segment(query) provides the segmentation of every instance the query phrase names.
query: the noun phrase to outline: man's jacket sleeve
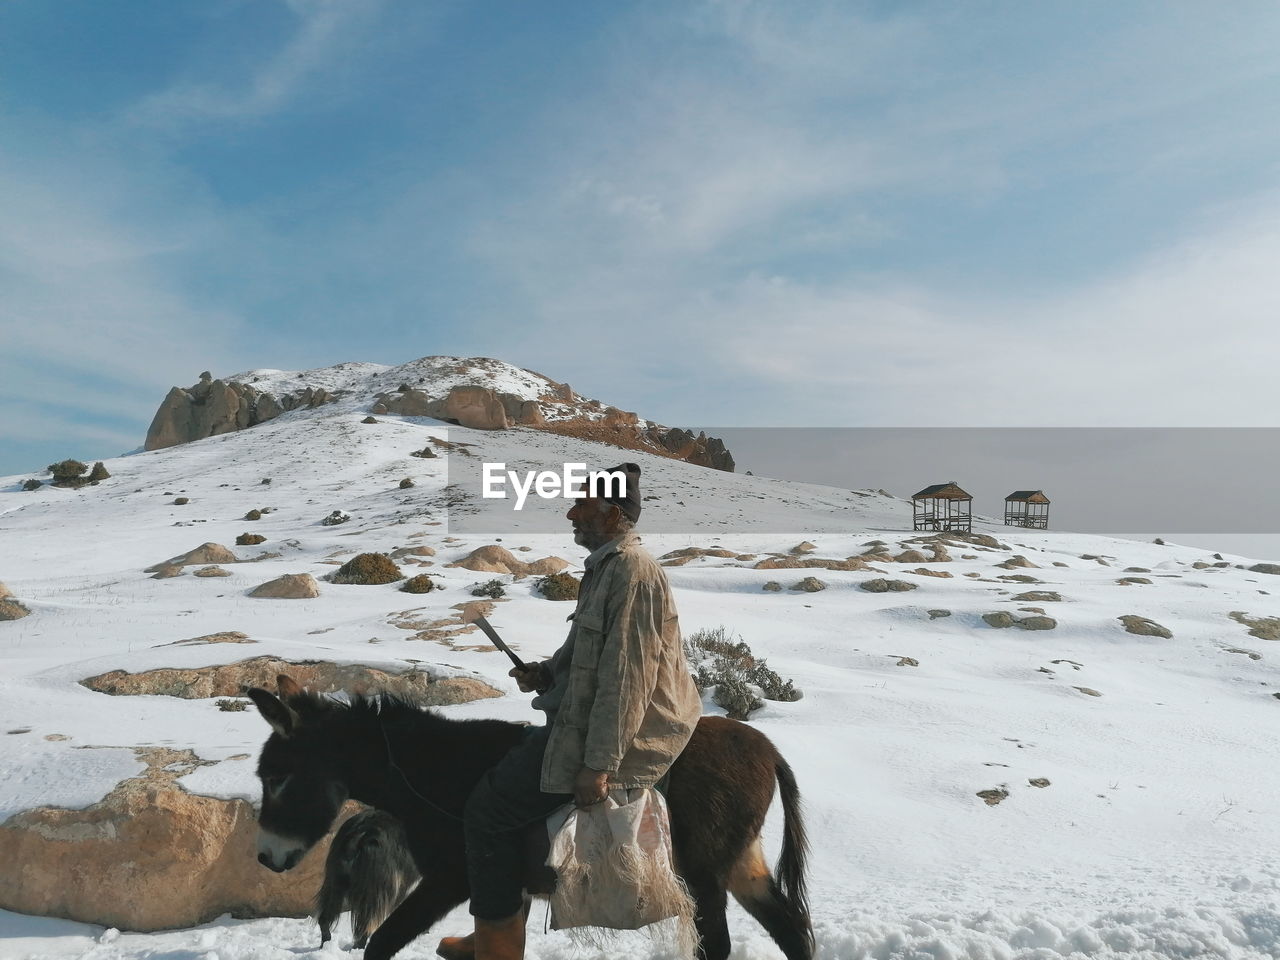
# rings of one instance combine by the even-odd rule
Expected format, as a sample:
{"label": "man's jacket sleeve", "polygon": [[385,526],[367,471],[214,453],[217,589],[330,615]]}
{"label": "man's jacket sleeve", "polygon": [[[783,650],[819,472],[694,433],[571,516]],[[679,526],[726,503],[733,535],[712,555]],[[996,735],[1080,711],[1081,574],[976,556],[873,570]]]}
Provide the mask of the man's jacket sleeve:
{"label": "man's jacket sleeve", "polygon": [[587,727],[583,765],[595,770],[615,772],[640,729],[657,683],[663,641],[662,632],[665,599],[660,586],[641,580],[630,585],[608,629],[597,666],[597,688]]}

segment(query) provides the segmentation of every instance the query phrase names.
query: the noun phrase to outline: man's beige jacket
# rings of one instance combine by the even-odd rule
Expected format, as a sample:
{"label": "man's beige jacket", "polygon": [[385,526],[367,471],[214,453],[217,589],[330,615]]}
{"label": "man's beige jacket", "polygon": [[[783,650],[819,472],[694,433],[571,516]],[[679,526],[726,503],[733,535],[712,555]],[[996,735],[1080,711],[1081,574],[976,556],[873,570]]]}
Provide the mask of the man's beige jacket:
{"label": "man's beige jacket", "polygon": [[568,640],[545,665],[549,675],[563,674],[562,657],[572,657],[566,688],[556,710],[542,768],[541,790],[551,793],[573,793],[576,776],[583,766],[610,773],[610,788],[650,787],[663,776],[688,742],[702,712],[701,698],[691,678],[684,651],[676,612],[665,572],[631,533],[589,557]]}

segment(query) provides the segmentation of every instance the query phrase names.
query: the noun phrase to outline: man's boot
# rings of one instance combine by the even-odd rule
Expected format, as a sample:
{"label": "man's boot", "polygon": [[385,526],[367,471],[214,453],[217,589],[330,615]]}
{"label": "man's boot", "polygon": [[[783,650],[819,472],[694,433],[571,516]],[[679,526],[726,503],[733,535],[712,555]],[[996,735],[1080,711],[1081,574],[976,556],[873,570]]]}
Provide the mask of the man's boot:
{"label": "man's boot", "polygon": [[[437,947],[436,954],[446,960],[476,960],[476,937],[474,933],[461,937],[448,937],[442,938]],[[520,915],[522,926],[526,924],[531,908],[531,898],[525,894]]]}
{"label": "man's boot", "polygon": [[475,960],[523,960],[524,954],[526,926],[524,912],[520,911],[510,917],[497,921],[486,921],[476,917],[475,922]]}

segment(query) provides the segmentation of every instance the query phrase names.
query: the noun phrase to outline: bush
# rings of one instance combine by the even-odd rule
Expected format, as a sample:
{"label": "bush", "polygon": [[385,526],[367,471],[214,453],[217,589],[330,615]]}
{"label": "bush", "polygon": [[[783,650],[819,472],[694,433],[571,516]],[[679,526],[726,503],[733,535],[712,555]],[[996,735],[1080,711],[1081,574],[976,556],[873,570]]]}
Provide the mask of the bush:
{"label": "bush", "polygon": [[472,596],[479,597],[485,597],[496,600],[505,597],[505,587],[503,583],[500,579],[492,579],[483,584],[474,585],[470,592]]}
{"label": "bush", "polygon": [[568,573],[558,573],[539,578],[535,584],[535,588],[547,599],[555,601],[576,600],[579,593],[580,581]]}
{"label": "bush", "polygon": [[379,422],[372,416],[368,416],[361,421],[362,424],[375,424]]}
{"label": "bush", "polygon": [[53,485],[64,486],[78,486],[83,482],[81,478],[89,469],[84,463],[76,460],[69,459],[49,465],[47,469],[53,476]]}
{"label": "bush", "polygon": [[260,544],[266,541],[266,537],[258,534],[244,533],[236,537],[235,545],[255,545]]}
{"label": "bush", "polygon": [[246,710],[249,705],[248,701],[240,699],[222,698],[216,701],[219,710],[227,712],[241,712]]}
{"label": "bush", "polygon": [[730,717],[744,721],[750,713],[763,705],[763,699],[785,702],[798,700],[803,696],[791,680],[785,680],[768,666],[765,660],[756,658],[745,642],[730,635],[724,626],[700,630],[684,638],[685,652],[693,671],[693,678],[700,692],[715,687],[713,700],[727,711]]}
{"label": "bush", "polygon": [[391,583],[403,579],[400,569],[387,555],[378,553],[365,553],[358,555],[341,566],[330,578],[331,582],[339,584],[377,585]]}
{"label": "bush", "polygon": [[43,485],[39,479],[31,478],[23,482],[22,489],[25,491],[33,491],[39,488]]}
{"label": "bush", "polygon": [[401,589],[402,592],[417,594],[422,594],[429,593],[437,587],[427,574],[420,574],[406,580]]}
{"label": "bush", "polygon": [[91,482],[96,482],[110,478],[110,474],[105,467],[104,462],[98,461],[94,465],[87,479]]}
{"label": "bush", "polygon": [[420,458],[437,458],[438,454],[429,446],[419,451],[414,451],[409,455]]}

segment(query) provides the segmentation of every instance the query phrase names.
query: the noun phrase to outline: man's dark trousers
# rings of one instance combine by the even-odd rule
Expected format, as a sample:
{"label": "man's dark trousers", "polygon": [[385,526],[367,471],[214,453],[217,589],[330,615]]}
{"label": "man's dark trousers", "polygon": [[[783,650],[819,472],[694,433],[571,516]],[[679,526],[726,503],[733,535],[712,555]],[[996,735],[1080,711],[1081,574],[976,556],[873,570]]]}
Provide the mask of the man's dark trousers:
{"label": "man's dark trousers", "polygon": [[551,729],[549,725],[527,728],[524,738],[494,767],[483,776],[470,795],[464,811],[466,847],[471,890],[470,913],[483,920],[496,921],[515,915],[522,907],[525,866],[525,831],[529,824],[544,820],[553,810],[574,800],[572,794],[548,794],[540,790],[543,758]]}

